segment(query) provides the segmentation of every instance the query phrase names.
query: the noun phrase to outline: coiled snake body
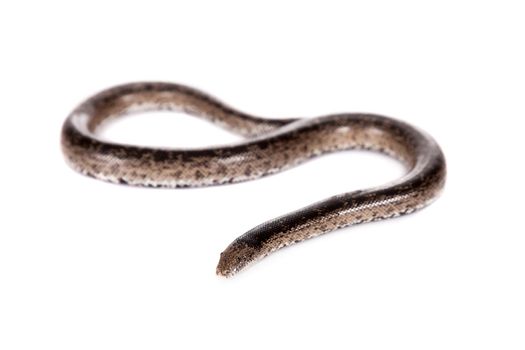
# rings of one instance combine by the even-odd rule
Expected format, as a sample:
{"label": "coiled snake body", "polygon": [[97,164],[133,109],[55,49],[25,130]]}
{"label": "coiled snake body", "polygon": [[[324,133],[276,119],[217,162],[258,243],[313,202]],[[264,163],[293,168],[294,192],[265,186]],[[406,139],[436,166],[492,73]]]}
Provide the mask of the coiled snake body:
{"label": "coiled snake body", "polygon": [[[285,169],[327,152],[360,148],[383,152],[401,161],[407,168],[406,175],[384,186],[337,195],[259,225],[233,241],[221,255],[216,271],[218,275],[231,276],[249,264],[280,248],[345,226],[403,215],[424,207],[436,198],[444,185],[446,172],[444,156],[436,142],[427,134],[401,121],[373,114],[340,114],[308,119],[263,119],[240,112],[195,89],[171,83],[133,83],[112,88],[95,95],[76,108],[65,121],[62,131],[62,149],[68,163],[79,172],[103,180],[132,185],[160,187],[194,187],[236,182],[253,179]],[[153,110],[178,110],[207,119],[246,138],[245,142],[227,146],[187,150],[142,147],[108,142],[96,137],[96,129],[106,119],[133,113]]]}

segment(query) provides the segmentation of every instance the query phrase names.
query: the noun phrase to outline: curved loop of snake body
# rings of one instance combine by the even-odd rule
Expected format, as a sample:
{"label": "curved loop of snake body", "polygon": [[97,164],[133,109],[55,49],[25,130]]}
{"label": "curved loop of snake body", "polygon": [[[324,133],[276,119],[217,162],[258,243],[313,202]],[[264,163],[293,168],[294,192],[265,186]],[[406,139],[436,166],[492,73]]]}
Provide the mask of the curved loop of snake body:
{"label": "curved loop of snake body", "polygon": [[[216,272],[223,276],[231,276],[251,263],[282,247],[346,226],[403,215],[424,207],[437,197],[444,185],[446,173],[445,159],[437,143],[427,134],[403,122],[382,116],[369,114],[340,114],[308,119],[263,119],[240,112],[195,89],[171,83],[133,83],[108,89],[88,99],[74,110],[64,123],[62,131],[62,149],[67,161],[75,170],[95,178],[123,184],[159,187],[194,187],[236,182],[253,179],[285,169],[324,153],[357,148],[375,150],[395,157],[407,167],[407,173],[403,177],[380,187],[337,195],[259,225],[233,241],[221,255]],[[127,114],[155,110],[178,110],[207,119],[246,138],[242,143],[212,148],[187,150],[143,147],[107,142],[96,136],[96,129],[106,119]]]}

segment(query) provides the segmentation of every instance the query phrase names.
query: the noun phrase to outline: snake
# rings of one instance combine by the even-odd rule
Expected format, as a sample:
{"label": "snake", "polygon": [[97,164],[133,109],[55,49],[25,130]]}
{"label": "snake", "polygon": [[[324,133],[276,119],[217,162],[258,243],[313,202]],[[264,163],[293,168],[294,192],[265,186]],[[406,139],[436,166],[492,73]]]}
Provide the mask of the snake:
{"label": "snake", "polygon": [[[392,157],[404,165],[405,173],[400,177],[380,186],[338,194],[260,224],[237,238],[221,253],[216,270],[217,275],[229,277],[280,248],[348,226],[405,215],[427,206],[439,196],[444,187],[446,175],[445,157],[437,142],[427,133],[403,121],[380,115],[367,113],[343,113],[307,118],[264,118],[244,113],[197,89],[184,85],[166,82],[135,82],[112,87],[90,97],[72,111],[63,124],[61,132],[61,148],[67,164],[75,170],[87,176],[119,184],[138,186],[173,188],[196,187],[235,183],[255,179],[287,169],[326,153],[356,149],[372,150]],[[163,110],[180,112],[202,118],[243,137],[242,141],[226,145],[186,149],[163,147],[150,147],[112,142],[100,137],[100,126],[109,120],[131,114]],[[273,200],[280,200],[276,194]]]}

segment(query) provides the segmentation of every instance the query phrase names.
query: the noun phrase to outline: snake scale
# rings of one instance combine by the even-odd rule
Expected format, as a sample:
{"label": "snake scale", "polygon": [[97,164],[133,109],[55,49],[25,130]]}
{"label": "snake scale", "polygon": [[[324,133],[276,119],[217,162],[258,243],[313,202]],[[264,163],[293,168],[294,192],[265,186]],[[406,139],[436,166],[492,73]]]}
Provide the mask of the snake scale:
{"label": "snake scale", "polygon": [[[116,183],[141,186],[162,187],[195,187],[237,182],[254,179],[289,168],[324,153],[352,149],[369,149],[387,154],[402,162],[407,170],[406,175],[383,186],[336,195],[261,224],[236,239],[221,253],[216,274],[228,277],[272,252],[285,246],[347,226],[408,214],[427,205],[437,197],[445,184],[446,168],[444,156],[437,143],[426,133],[404,122],[378,115],[357,113],[337,114],[314,118],[290,119],[267,119],[252,116],[236,110],[198,90],[178,84],[155,82],[143,82],[123,85],[107,89],[81,103],[67,118],[62,127],[61,144],[67,163],[74,169],[88,176]],[[230,145],[199,149],[177,149],[144,147],[107,142],[96,135],[97,128],[106,120],[132,113],[157,110],[174,110],[204,118],[246,138],[243,142]]]}

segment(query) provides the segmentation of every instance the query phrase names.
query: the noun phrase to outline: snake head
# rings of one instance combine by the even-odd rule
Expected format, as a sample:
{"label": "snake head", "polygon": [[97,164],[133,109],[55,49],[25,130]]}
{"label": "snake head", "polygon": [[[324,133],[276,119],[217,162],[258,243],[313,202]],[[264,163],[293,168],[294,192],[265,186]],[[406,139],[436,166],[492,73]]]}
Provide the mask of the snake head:
{"label": "snake head", "polygon": [[217,275],[225,277],[230,277],[237,273],[248,265],[256,260],[259,254],[257,249],[241,241],[234,241],[221,253],[219,262],[216,271]]}

